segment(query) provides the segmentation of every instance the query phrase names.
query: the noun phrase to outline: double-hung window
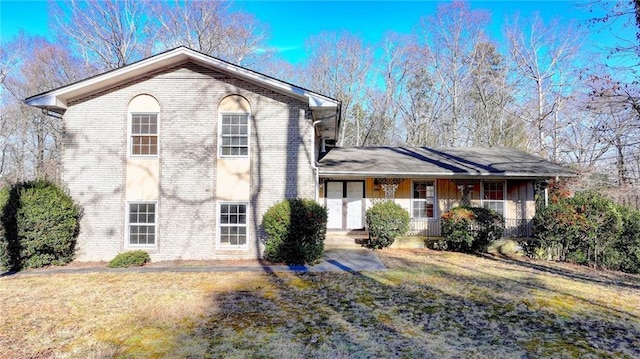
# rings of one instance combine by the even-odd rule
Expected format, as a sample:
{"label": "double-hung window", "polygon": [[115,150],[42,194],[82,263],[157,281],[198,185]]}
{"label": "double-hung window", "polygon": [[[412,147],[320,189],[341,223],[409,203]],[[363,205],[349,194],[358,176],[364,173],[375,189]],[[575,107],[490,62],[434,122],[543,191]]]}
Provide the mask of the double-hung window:
{"label": "double-hung window", "polygon": [[505,181],[483,181],[483,192],[482,203],[484,208],[491,209],[504,216],[504,199]]}
{"label": "double-hung window", "polygon": [[154,156],[158,154],[158,114],[154,113],[131,113],[131,155],[138,156]]}
{"label": "double-hung window", "polygon": [[244,157],[248,156],[249,144],[249,115],[245,113],[239,114],[226,113],[228,114],[221,114],[221,124],[220,131],[221,135],[220,154],[222,156],[235,157]]}
{"label": "double-hung window", "polygon": [[148,202],[138,202],[134,203],[129,203],[128,220],[128,244],[132,246],[151,246],[155,245],[156,229],[156,203]]}
{"label": "double-hung window", "polygon": [[236,246],[245,246],[247,243],[247,203],[220,203],[219,220],[219,225],[220,231],[219,242],[221,246],[227,246],[231,247]]}
{"label": "double-hung window", "polygon": [[412,207],[412,218],[434,218],[435,214],[435,184],[433,180],[427,181],[413,181],[412,186],[413,186]]}

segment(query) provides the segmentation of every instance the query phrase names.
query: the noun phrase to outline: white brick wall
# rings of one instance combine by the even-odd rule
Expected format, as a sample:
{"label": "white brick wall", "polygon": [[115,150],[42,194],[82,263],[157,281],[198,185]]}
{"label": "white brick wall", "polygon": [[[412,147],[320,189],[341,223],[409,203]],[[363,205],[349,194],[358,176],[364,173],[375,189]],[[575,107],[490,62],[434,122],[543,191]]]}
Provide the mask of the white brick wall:
{"label": "white brick wall", "polygon": [[[78,260],[109,260],[125,249],[125,168],[127,137],[127,108],[129,100],[140,94],[149,94],[157,99],[161,108],[159,206],[157,248],[151,252],[152,260],[254,258],[259,254],[259,226],[264,212],[273,204],[287,197],[314,197],[314,177],[311,165],[312,122],[308,106],[303,102],[197,66],[189,64],[73,103],[65,114],[66,131],[63,164],[65,181],[73,196],[84,208],[78,247]],[[225,97],[232,94],[244,96],[252,106],[251,170],[250,241],[248,250],[223,251],[215,248],[216,224],[216,200],[215,177],[218,118],[217,105]]]}

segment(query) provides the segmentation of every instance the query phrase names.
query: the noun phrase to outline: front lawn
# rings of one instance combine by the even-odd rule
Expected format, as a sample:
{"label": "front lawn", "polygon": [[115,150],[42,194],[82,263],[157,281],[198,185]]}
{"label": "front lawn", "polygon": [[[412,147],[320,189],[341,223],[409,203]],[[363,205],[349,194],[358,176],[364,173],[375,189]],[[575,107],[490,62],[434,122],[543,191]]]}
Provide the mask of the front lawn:
{"label": "front lawn", "polygon": [[424,250],[386,250],[378,252],[389,271],[355,274],[339,272],[297,274],[257,272],[223,273],[126,273],[17,275],[0,278],[0,358],[139,358],[257,357],[262,358],[326,358],[503,357],[507,358],[554,357],[640,357],[640,277],[608,272],[598,272],[582,267],[502,257],[481,257]]}

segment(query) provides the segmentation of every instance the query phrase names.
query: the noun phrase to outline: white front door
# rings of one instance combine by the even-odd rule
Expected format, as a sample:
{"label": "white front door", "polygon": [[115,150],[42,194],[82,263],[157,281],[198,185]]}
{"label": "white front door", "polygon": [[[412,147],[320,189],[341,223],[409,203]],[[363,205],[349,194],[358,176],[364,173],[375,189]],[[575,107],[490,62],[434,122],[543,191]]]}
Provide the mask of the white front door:
{"label": "white front door", "polygon": [[343,198],[343,182],[326,182],[326,203],[328,214],[327,228],[332,229],[342,229],[342,220],[343,212],[342,214]]}
{"label": "white front door", "polygon": [[359,229],[364,228],[363,217],[363,206],[364,182],[347,182],[347,229]]}

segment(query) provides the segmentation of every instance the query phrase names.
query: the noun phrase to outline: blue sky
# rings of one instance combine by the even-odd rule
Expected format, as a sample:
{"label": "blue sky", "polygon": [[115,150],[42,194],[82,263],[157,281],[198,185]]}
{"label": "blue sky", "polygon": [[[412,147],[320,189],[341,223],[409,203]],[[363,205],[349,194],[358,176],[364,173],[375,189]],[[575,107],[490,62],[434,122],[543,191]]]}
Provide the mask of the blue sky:
{"label": "blue sky", "polygon": [[[432,1],[251,1],[237,1],[233,6],[252,14],[260,21],[268,25],[270,30],[269,46],[281,50],[281,56],[294,63],[302,61],[305,55],[303,48],[306,39],[323,31],[341,31],[345,30],[360,36],[367,42],[376,43],[386,31],[409,33],[422,17],[434,14],[439,2]],[[492,23],[489,31],[494,38],[499,40],[504,17],[519,14],[522,19],[528,17],[534,12],[539,12],[544,19],[558,18],[563,22],[575,20],[582,23],[592,15],[577,7],[575,1],[494,1],[469,1],[471,8],[487,10],[491,13]],[[47,35],[49,20],[46,0],[24,1],[0,0],[0,42],[4,43],[12,38],[21,30],[31,34]],[[591,34],[591,43],[607,42],[611,36],[607,34]]]}

